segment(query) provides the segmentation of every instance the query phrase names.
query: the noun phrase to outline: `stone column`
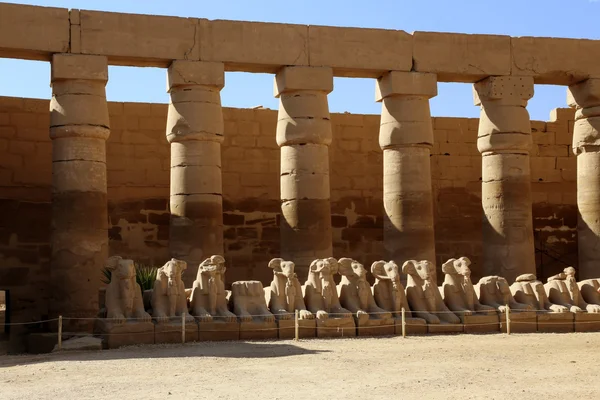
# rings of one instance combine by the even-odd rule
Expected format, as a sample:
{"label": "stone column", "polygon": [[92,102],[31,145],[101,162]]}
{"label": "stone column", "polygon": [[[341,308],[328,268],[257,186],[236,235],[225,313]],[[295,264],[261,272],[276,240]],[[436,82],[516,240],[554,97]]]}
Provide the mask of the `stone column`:
{"label": "stone column", "polygon": [[276,137],[277,142],[281,149],[281,179],[280,183],[282,216],[281,221],[281,257],[294,261],[302,277],[306,277],[311,260],[332,256],[332,243],[328,147],[333,139],[327,98],[327,94],[333,90],[333,74],[331,68],[311,67],[285,67],[276,74],[274,95],[280,99]]}
{"label": "stone column", "polygon": [[[95,317],[98,312],[98,290],[101,285],[101,271],[107,258],[108,244],[107,190],[106,173],[106,150],[105,143],[110,133],[105,88],[108,78],[107,58],[100,56],[57,54],[52,57],[51,74],[52,98],[50,104],[50,137],[52,141],[52,213],[51,264],[50,269],[52,296],[50,312],[53,317],[61,314],[65,317]],[[69,329],[90,329],[91,321],[67,321]]]}
{"label": "stone column", "polygon": [[481,106],[477,146],[482,155],[482,203],[484,215],[483,222],[483,263],[481,275],[500,275],[512,283],[519,274],[529,273],[535,274],[536,269],[532,219],[532,206],[529,152],[532,146],[531,125],[528,113],[526,109],[527,101],[534,96],[534,83],[532,77],[490,77],[474,84],[474,104]]}
{"label": "stone column", "polygon": [[168,89],[171,99],[169,106],[166,134],[171,147],[170,210],[170,256],[187,261],[188,266],[182,277],[186,286],[190,288],[196,276],[198,265],[204,259],[213,255],[223,255],[223,237],[221,155],[221,144],[224,138],[223,117],[219,91],[224,87],[224,64],[218,63],[191,61],[174,61],[168,69]]}
{"label": "stone column", "polygon": [[573,151],[577,157],[577,188],[578,222],[577,230],[578,238],[578,271],[580,280],[585,279],[598,278],[600,274],[600,79],[589,79],[569,87],[567,100],[570,107],[577,107],[573,136]]}
{"label": "stone column", "polygon": [[388,259],[393,259],[399,266],[409,259],[436,261],[430,158],[431,148],[433,144],[433,128],[430,114],[429,99],[437,95],[437,78],[435,74],[392,71],[378,79],[376,89],[376,101],[382,102],[382,109],[379,142],[383,151],[384,223],[384,245]]}

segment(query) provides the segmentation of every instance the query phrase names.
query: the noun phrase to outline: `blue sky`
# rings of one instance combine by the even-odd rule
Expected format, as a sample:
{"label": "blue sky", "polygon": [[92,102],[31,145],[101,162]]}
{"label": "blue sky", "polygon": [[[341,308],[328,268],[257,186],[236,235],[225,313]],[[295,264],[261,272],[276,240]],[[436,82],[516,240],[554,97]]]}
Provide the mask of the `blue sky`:
{"label": "blue sky", "polygon": [[[378,1],[356,0],[150,0],[1,0],[5,2],[83,9],[207,18],[375,28],[401,29],[408,32],[421,31],[503,34],[514,36],[541,36],[600,39],[600,0],[382,0]],[[107,98],[112,101],[169,102],[165,90],[165,70],[148,68],[109,67],[110,81],[107,87]],[[50,98],[49,63],[0,59],[0,95],[42,98]],[[251,107],[259,105],[275,109],[278,103],[272,96],[272,75],[264,74],[226,73],[226,86],[222,93],[223,105],[235,107]],[[331,112],[380,113],[380,105],[374,102],[374,81],[369,79],[336,78],[334,91],[329,95]],[[431,100],[432,115],[478,117],[478,109],[472,103],[471,84],[439,84],[439,96]],[[532,119],[546,120],[551,109],[565,106],[566,91],[564,87],[536,85],[536,93],[528,108]]]}

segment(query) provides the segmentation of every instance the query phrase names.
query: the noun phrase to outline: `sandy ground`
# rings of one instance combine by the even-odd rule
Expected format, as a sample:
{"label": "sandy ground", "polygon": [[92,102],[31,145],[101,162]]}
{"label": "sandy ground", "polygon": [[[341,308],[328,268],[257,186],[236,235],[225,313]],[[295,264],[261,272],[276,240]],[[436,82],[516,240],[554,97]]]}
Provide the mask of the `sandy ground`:
{"label": "sandy ground", "polygon": [[562,399],[600,399],[600,333],[579,334],[471,335],[379,338],[261,342],[194,343],[183,345],[162,345],[132,347],[100,352],[75,352],[33,356],[0,356],[0,399],[7,399],[241,399],[369,399],[373,398],[432,399],[515,399],[519,398]]}

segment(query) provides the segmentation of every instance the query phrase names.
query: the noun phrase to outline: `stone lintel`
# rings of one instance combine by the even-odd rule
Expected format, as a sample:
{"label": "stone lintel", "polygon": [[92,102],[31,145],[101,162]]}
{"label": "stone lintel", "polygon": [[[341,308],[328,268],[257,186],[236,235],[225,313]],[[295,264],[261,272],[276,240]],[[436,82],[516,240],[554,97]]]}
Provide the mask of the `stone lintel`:
{"label": "stone lintel", "polygon": [[288,66],[283,68],[276,74],[274,84],[274,96],[278,97],[284,92],[300,90],[320,91],[326,93],[330,93],[333,89],[333,68],[324,67]]}
{"label": "stone lintel", "polygon": [[499,100],[505,101],[507,104],[513,104],[518,105],[531,99],[534,94],[534,81],[533,77],[503,76],[491,76],[474,84],[473,88],[474,104],[478,106],[481,105],[482,101]]}
{"label": "stone lintel", "polygon": [[62,53],[52,55],[51,74],[51,81],[54,82],[60,80],[96,80],[106,82],[108,81],[108,61],[106,56],[70,54]]}
{"label": "stone lintel", "polygon": [[224,68],[224,64],[219,62],[190,61],[188,60],[175,60],[170,65],[167,72],[167,92],[177,86],[185,86],[194,85],[211,86],[219,89],[223,88],[225,83]]}
{"label": "stone lintel", "polygon": [[426,73],[394,71],[390,71],[377,80],[375,98],[376,102],[380,102],[386,97],[394,95],[408,95],[421,96],[431,98],[437,96],[437,74]]}
{"label": "stone lintel", "polygon": [[582,108],[586,108],[600,106],[600,78],[591,78],[569,86],[567,92],[567,104],[571,107]]}

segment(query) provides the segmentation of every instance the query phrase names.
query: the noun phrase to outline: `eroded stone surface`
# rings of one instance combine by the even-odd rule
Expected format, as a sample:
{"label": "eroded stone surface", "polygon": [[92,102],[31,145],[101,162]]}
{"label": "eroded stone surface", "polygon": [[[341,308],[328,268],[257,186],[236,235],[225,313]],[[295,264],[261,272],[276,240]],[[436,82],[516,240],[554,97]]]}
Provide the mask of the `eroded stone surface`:
{"label": "eroded stone surface", "polygon": [[[224,257],[218,255],[214,255],[202,262],[199,266],[196,279],[194,282],[190,300],[192,315],[202,323],[215,322],[230,323],[237,322],[236,315],[231,312],[228,308],[227,293],[225,289],[224,276],[226,270]],[[214,325],[215,328],[219,325]]]}
{"label": "eroded stone surface", "polygon": [[306,309],[302,292],[302,288],[295,272],[294,273],[295,265],[292,261],[286,261],[280,258],[275,258],[269,262],[268,267],[273,269],[273,280],[269,288],[265,288],[265,298],[270,310],[275,316],[277,320],[283,320],[294,319],[295,312],[298,311],[299,315],[299,319],[314,319],[314,315]]}
{"label": "eroded stone surface", "polygon": [[153,288],[151,300],[153,317],[158,324],[167,323],[171,320],[177,318],[180,322],[182,315],[188,323],[194,323],[194,318],[188,311],[186,293],[184,284],[182,280],[182,273],[187,267],[186,261],[171,259],[162,267],[158,269],[155,283]]}

